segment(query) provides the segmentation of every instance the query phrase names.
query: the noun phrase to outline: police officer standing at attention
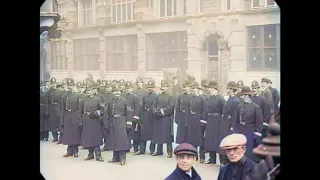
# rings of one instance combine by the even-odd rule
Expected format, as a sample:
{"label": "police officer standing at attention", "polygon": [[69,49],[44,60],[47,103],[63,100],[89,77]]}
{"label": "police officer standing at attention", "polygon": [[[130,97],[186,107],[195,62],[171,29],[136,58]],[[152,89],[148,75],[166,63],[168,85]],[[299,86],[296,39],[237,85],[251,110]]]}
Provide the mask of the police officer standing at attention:
{"label": "police officer standing at attention", "polygon": [[223,108],[226,102],[223,96],[219,95],[218,92],[218,84],[216,80],[212,80],[208,83],[210,95],[211,96],[207,97],[208,105],[208,110],[207,125],[206,129],[204,145],[204,149],[208,152],[209,152],[209,159],[208,161],[204,161],[205,164],[216,164],[216,155],[219,151],[219,125],[221,122],[222,118]]}
{"label": "police officer standing at attention", "polygon": [[[199,92],[200,86],[198,82],[197,81],[193,81],[192,86],[192,94],[189,107],[188,122],[188,128],[187,143],[188,143],[192,144],[195,148],[200,147],[200,163],[203,163],[205,159],[205,154],[203,146],[204,144],[204,135],[207,123],[207,113],[208,111],[207,102],[206,98],[200,95]],[[198,156],[195,158],[198,159]]]}
{"label": "police officer standing at attention", "polygon": [[252,89],[253,93],[251,97],[252,102],[253,102],[260,106],[261,110],[262,110],[263,118],[263,125],[262,138],[266,137],[267,135],[267,131],[270,119],[271,114],[270,113],[270,109],[269,104],[265,98],[263,97],[265,96],[260,96],[258,93],[258,91],[260,87],[258,82],[257,81],[253,81],[252,84]]}
{"label": "police officer standing at attention", "polygon": [[[56,142],[58,138],[58,133],[57,131],[59,123],[59,116],[58,111],[57,102],[59,98],[56,92],[56,88],[57,84],[56,80],[53,76],[50,81],[49,89],[47,92],[45,100],[45,104],[47,104],[46,112],[46,116],[48,116],[48,125],[49,129],[48,130],[52,132],[53,140],[53,142]],[[48,140],[47,138],[46,140]]]}
{"label": "police officer standing at attention", "polygon": [[161,91],[162,91],[158,96],[155,103],[152,108],[153,112],[156,116],[156,120],[154,122],[154,132],[152,138],[152,143],[156,143],[157,145],[157,151],[152,155],[154,156],[163,155],[163,144],[166,143],[167,145],[167,154],[168,152],[167,158],[172,158],[172,145],[174,133],[173,126],[173,119],[175,104],[175,100],[176,102],[175,96],[169,95],[168,90],[169,86],[169,82],[165,79],[161,81]]}
{"label": "police officer standing at attention", "polygon": [[89,153],[86,159],[84,160],[89,160],[94,159],[94,152],[97,161],[103,162],[104,160],[102,159],[100,146],[103,144],[103,140],[102,131],[103,123],[102,116],[104,111],[105,105],[102,100],[98,95],[97,97],[98,86],[93,86],[93,84],[88,82],[88,88],[90,88],[89,92],[89,96],[86,98],[82,108],[81,109],[81,113],[83,114],[82,131],[82,136],[83,146],[87,148],[88,148]]}
{"label": "police officer standing at attention", "polygon": [[128,106],[126,99],[120,97],[120,90],[118,86],[113,86],[113,91],[114,97],[109,101],[107,103],[104,114],[104,127],[108,133],[108,137],[107,141],[109,150],[113,151],[113,158],[107,162],[109,163],[120,162],[121,166],[125,165],[126,161],[126,153],[130,148],[129,140],[127,132],[127,127],[132,126],[132,112]]}
{"label": "police officer standing at attention", "polygon": [[241,80],[240,79],[237,83],[237,92],[236,93],[240,101],[241,101],[240,96],[241,90],[244,85],[243,81]]}
{"label": "police officer standing at attention", "polygon": [[127,81],[126,84],[126,89],[127,93],[125,97],[127,101],[127,108],[131,110],[133,116],[126,118],[132,118],[132,124],[131,128],[128,128],[129,141],[133,140],[133,146],[134,154],[137,154],[139,150],[140,142],[140,138],[141,130],[140,121],[141,101],[136,94],[133,94],[133,83],[129,81]]}
{"label": "police officer standing at attention", "polygon": [[260,144],[262,134],[261,134],[263,127],[263,117],[261,108],[258,105],[251,101],[252,92],[249,86],[244,86],[242,89],[240,96],[243,100],[243,103],[239,104],[235,114],[236,124],[235,128],[234,129],[234,133],[239,133],[245,135],[247,139],[247,146],[248,151],[246,151],[246,156],[250,158],[252,160],[256,162],[258,162],[258,158],[252,153],[252,150]]}
{"label": "police officer standing at attention", "polygon": [[271,123],[275,122],[274,115],[274,106],[272,94],[269,88],[268,89],[269,79],[265,78],[262,78],[261,81],[261,91],[260,91],[262,96],[264,96],[267,101],[268,101],[270,109],[270,115],[271,113],[270,119],[270,123]]}
{"label": "police officer standing at attention", "polygon": [[[146,86],[148,89],[148,93],[142,98],[141,115],[140,114],[142,124],[141,125],[140,147],[140,151],[134,155],[136,155],[145,154],[147,141],[151,141],[154,129],[154,122],[156,118],[152,111],[152,105],[156,103],[157,95],[154,91],[155,84],[154,80],[149,80],[147,85]],[[154,154],[155,148],[155,144],[151,142],[150,143],[149,149],[150,151],[150,155]]]}
{"label": "police officer standing at attention", "polygon": [[279,107],[280,97],[279,93],[277,89],[272,87],[271,84],[272,86],[272,82],[269,78],[268,80],[267,87],[269,88],[272,94],[273,103],[274,107],[274,112],[275,120],[279,111]]}
{"label": "police officer standing at attention", "polygon": [[[219,142],[225,137],[231,133],[232,133],[236,121],[234,115],[237,109],[237,107],[240,103],[240,101],[236,95],[237,87],[237,83],[234,81],[230,81],[227,85],[227,92],[229,96],[229,97],[223,109],[222,118],[222,120],[219,126],[220,131],[219,136]],[[223,165],[227,163],[228,161],[227,157],[225,156],[224,152],[220,152],[220,161],[221,165]]]}
{"label": "police officer standing at attention", "polygon": [[62,140],[63,145],[67,145],[67,153],[62,157],[67,157],[71,156],[78,157],[78,147],[81,142],[80,141],[80,125],[81,125],[80,121],[79,102],[79,94],[75,92],[74,84],[74,80],[70,78],[69,78],[67,82],[68,88],[69,90],[67,94],[66,93],[66,98],[62,100],[62,106],[64,110],[63,122],[62,123],[64,132]]}
{"label": "police officer standing at attention", "polygon": [[61,90],[62,90],[60,102],[59,120],[59,130],[60,134],[59,139],[57,143],[58,144],[62,144],[63,135],[64,129],[63,124],[66,112],[65,114],[65,106],[64,108],[63,103],[65,103],[67,95],[69,91],[68,89],[67,82],[68,78],[66,78],[62,81],[61,86]]}
{"label": "police officer standing at attention", "polygon": [[45,99],[47,96],[47,90],[45,86],[45,82],[42,82],[40,88],[40,140],[46,140],[47,142],[49,134],[48,133],[48,116],[45,115],[46,108],[45,103]]}
{"label": "police officer standing at attention", "polygon": [[[112,89],[112,82],[110,80],[106,80],[108,81],[105,81],[105,88],[104,92],[101,96],[101,98],[103,101],[106,107],[108,102],[108,101],[112,99],[113,98]],[[104,127],[103,127],[102,131],[103,133],[104,148],[103,146],[102,151],[106,151],[108,150],[107,143],[107,136],[108,134]]]}
{"label": "police officer standing at attention", "polygon": [[136,80],[137,89],[136,89],[132,92],[137,95],[141,100],[143,96],[149,92],[143,87],[144,83],[143,79],[141,77],[137,77]]}
{"label": "police officer standing at attention", "polygon": [[188,128],[188,112],[190,108],[190,104],[192,93],[191,95],[190,87],[191,85],[189,81],[187,80],[186,79],[183,85],[183,91],[181,95],[179,97],[178,95],[177,102],[175,112],[175,122],[177,125],[176,143],[179,144],[187,142]]}
{"label": "police officer standing at attention", "polygon": [[176,169],[164,180],[201,180],[201,178],[195,169],[194,170],[193,164],[197,155],[197,149],[193,146],[190,144],[186,143],[182,143],[175,148],[174,153],[176,156],[177,161],[177,165]]}
{"label": "police officer standing at attention", "polygon": [[221,167],[220,170],[218,177],[218,180],[243,180],[247,174],[249,174],[254,168],[258,166],[258,164],[257,164],[250,159],[245,156],[245,152],[250,151],[246,147],[247,140],[245,136],[241,134],[231,134],[226,137],[222,140],[220,144],[220,148],[226,153],[228,158],[230,162],[226,165]]}

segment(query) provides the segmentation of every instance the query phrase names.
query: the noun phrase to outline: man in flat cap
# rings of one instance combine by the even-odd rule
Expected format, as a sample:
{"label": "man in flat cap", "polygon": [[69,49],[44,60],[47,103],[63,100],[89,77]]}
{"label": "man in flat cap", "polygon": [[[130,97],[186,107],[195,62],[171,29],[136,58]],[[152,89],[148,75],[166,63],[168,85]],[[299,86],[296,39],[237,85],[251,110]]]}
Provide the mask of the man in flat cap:
{"label": "man in flat cap", "polygon": [[220,144],[220,148],[225,152],[230,162],[226,165],[221,167],[220,170],[218,177],[218,180],[239,180],[244,179],[245,175],[251,172],[258,164],[257,164],[245,156],[247,139],[244,135],[240,134],[232,134],[227,136],[222,140]]}
{"label": "man in flat cap", "polygon": [[267,87],[270,89],[272,96],[274,108],[274,112],[275,120],[279,111],[279,107],[280,97],[279,93],[277,89],[271,86],[272,84],[272,82],[269,78],[268,80]]}
{"label": "man in flat cap", "polygon": [[193,164],[195,160],[195,158],[197,154],[197,149],[193,146],[190,144],[186,143],[182,143],[175,148],[174,153],[176,156],[177,161],[177,165],[176,169],[164,180],[201,180],[201,178],[194,168],[193,169]]}

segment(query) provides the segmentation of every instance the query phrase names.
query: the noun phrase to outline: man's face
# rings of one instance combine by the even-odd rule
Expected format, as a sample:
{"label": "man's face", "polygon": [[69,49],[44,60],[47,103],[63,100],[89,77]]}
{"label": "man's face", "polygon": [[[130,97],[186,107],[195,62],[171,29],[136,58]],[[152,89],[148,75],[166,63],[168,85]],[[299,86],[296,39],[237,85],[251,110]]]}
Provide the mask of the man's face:
{"label": "man's face", "polygon": [[258,88],[252,88],[253,94],[257,94],[258,90]]}
{"label": "man's face", "polygon": [[177,79],[173,79],[173,81],[175,84],[179,82],[178,81]]}
{"label": "man's face", "polygon": [[242,89],[243,88],[239,87],[237,89],[237,93],[240,93]]}
{"label": "man's face", "polygon": [[263,90],[264,89],[268,87],[268,83],[264,82],[261,82],[261,86]]}
{"label": "man's face", "polygon": [[151,88],[150,86],[148,89],[149,92],[152,92],[153,90],[152,86]]}
{"label": "man's face", "polygon": [[128,93],[132,93],[133,92],[133,88],[127,88],[126,90]]}
{"label": "man's face", "polygon": [[237,146],[237,147],[230,149],[226,149],[224,150],[227,156],[231,163],[232,162],[237,162],[243,157],[246,150],[245,146]]}
{"label": "man's face", "polygon": [[57,85],[58,84],[51,84],[51,88],[56,89]]}
{"label": "man's face", "polygon": [[81,87],[77,87],[77,91],[78,93],[82,93],[82,88]]}
{"label": "man's face", "polygon": [[180,154],[178,155],[177,156],[177,161],[178,167],[182,170],[186,172],[190,171],[193,165],[195,158],[195,156],[190,154]]}
{"label": "man's face", "polygon": [[143,82],[138,82],[138,86],[139,88],[143,88]]}
{"label": "man's face", "polygon": [[72,85],[68,85],[70,86],[67,86],[69,91],[70,91],[74,90],[74,86]]}
{"label": "man's face", "polygon": [[115,97],[119,97],[121,93],[120,91],[113,91],[113,93]]}
{"label": "man's face", "polygon": [[94,88],[96,89],[92,89],[92,94],[98,94],[98,89]]}
{"label": "man's face", "polygon": [[162,87],[161,88],[162,92],[167,92],[168,91],[168,87],[164,86]]}
{"label": "man's face", "polygon": [[121,90],[125,90],[125,86],[124,85],[120,85],[119,87]]}
{"label": "man's face", "polygon": [[47,85],[45,85],[48,89],[50,86],[50,82],[48,82],[44,83]]}
{"label": "man's face", "polygon": [[227,90],[228,95],[233,95],[234,93],[233,89],[229,88]]}
{"label": "man's face", "polygon": [[209,88],[210,93],[212,94],[216,94],[217,92],[218,91],[214,88]]}
{"label": "man's face", "polygon": [[111,92],[112,88],[113,87],[107,87],[105,88],[107,92]]}

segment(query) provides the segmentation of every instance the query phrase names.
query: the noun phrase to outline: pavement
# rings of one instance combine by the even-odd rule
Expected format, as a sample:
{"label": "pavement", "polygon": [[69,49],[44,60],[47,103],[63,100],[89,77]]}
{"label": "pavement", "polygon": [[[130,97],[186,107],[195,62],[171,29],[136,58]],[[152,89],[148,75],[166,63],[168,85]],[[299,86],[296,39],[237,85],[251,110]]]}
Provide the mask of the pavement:
{"label": "pavement", "polygon": [[[163,180],[176,168],[176,162],[175,158],[168,159],[165,154],[162,156],[155,156],[157,157],[150,156],[148,150],[146,155],[134,156],[132,152],[127,153],[127,160],[125,166],[120,166],[120,164],[114,163],[108,163],[107,161],[112,158],[112,151],[102,152],[102,156],[105,162],[99,162],[95,160],[84,161],[89,151],[80,149],[78,158],[71,157],[65,158],[61,157],[66,153],[66,145],[57,145],[49,141],[53,138],[50,138],[48,142],[40,141],[40,171],[46,180],[96,180],[100,179],[113,180]],[[194,167],[203,180],[212,180],[217,179],[219,171],[219,165],[213,165],[201,164],[197,161],[194,165]],[[164,152],[166,152],[165,144],[164,146]],[[175,148],[176,144],[172,146]]]}

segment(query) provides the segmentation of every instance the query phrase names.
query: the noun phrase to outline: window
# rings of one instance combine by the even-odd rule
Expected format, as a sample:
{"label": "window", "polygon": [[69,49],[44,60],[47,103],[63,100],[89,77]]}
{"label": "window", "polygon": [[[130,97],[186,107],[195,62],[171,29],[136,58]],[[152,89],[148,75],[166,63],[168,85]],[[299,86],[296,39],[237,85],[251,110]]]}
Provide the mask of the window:
{"label": "window", "polygon": [[83,26],[87,26],[92,24],[92,0],[84,0],[83,3]]}
{"label": "window", "polygon": [[177,15],[177,0],[159,0],[158,2],[160,3],[159,10],[159,16],[162,18],[172,17],[176,15]]}
{"label": "window", "polygon": [[99,61],[100,57],[99,44],[100,43],[98,38],[90,38],[92,39],[88,39],[74,40],[74,52],[75,56],[74,63],[75,70],[99,70],[100,68]]}
{"label": "window", "polygon": [[164,68],[187,68],[187,58],[188,54],[187,43],[187,34],[184,30],[184,32],[172,32],[164,33],[146,34],[146,51],[147,55],[146,59],[147,63],[147,70],[161,70]]}
{"label": "window", "polygon": [[112,0],[111,5],[112,23],[120,23],[122,22],[133,21],[134,19],[135,10],[134,12],[135,5],[135,0]]}
{"label": "window", "polygon": [[66,42],[68,41],[61,41],[57,42],[51,42],[51,69],[54,70],[67,70],[68,68],[68,64],[66,56]]}
{"label": "window", "polygon": [[263,8],[272,8],[277,7],[276,2],[273,0],[252,0],[251,3],[251,5],[252,9]]}
{"label": "window", "polygon": [[126,71],[137,70],[138,66],[138,42],[137,35],[128,35],[126,36],[107,37],[106,40],[106,61],[107,59],[106,68],[108,70],[122,70]]}
{"label": "window", "polygon": [[204,12],[204,2],[203,1],[205,0],[198,0],[198,2],[199,12],[202,13]]}
{"label": "window", "polygon": [[226,10],[231,10],[231,0],[226,0]]}
{"label": "window", "polygon": [[273,24],[274,25],[252,26],[248,27],[248,68],[251,69],[280,69],[280,26],[278,23],[277,25]]}

